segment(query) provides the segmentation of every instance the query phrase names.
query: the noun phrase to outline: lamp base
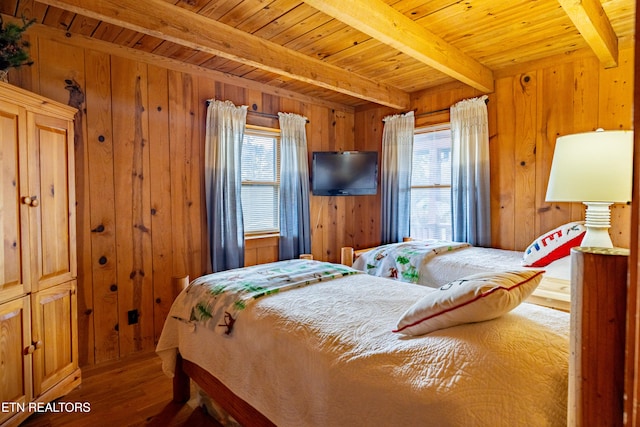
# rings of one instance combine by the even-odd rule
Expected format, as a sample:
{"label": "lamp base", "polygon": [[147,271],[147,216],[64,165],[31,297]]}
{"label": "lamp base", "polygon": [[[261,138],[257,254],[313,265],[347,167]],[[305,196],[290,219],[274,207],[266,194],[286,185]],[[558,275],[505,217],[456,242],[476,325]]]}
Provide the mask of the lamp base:
{"label": "lamp base", "polygon": [[585,226],[587,230],[585,235],[580,246],[587,247],[613,248],[613,245],[608,230],[610,227],[610,206],[613,203],[601,202],[583,202],[586,206],[586,219]]}

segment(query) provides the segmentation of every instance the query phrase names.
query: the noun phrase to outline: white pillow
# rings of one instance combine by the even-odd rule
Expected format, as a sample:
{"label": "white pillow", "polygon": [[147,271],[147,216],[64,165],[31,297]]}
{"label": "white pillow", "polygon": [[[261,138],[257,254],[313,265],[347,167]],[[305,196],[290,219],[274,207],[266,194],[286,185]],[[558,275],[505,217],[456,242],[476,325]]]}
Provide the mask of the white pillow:
{"label": "white pillow", "polygon": [[410,335],[420,335],[465,323],[478,322],[493,319],[503,315],[516,307],[532,293],[538,285],[544,272],[540,270],[519,270],[513,271],[474,274],[451,282],[428,294],[420,299],[405,312],[400,319],[394,332]]}
{"label": "white pillow", "polygon": [[543,267],[558,259],[568,256],[572,247],[580,246],[586,231],[583,220],[562,225],[540,236],[536,239],[528,246],[523,255],[523,265],[530,267]]}

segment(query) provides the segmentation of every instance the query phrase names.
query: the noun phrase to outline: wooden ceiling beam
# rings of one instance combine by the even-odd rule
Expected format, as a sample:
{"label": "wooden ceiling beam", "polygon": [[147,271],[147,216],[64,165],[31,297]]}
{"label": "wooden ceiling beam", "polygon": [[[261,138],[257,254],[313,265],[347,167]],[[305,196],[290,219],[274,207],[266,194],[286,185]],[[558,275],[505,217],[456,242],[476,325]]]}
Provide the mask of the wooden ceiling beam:
{"label": "wooden ceiling beam", "polygon": [[494,86],[493,74],[491,70],[415,22],[381,0],[302,0],[312,7],[372,37],[377,40],[414,58],[466,84],[484,92],[493,92]]}
{"label": "wooden ceiling beam", "polygon": [[600,0],[558,0],[561,6],[564,10],[605,68],[610,68],[618,65],[618,39],[604,10]]}
{"label": "wooden ceiling beam", "polygon": [[361,99],[398,109],[408,109],[410,101],[409,94],[396,88],[375,82],[367,78],[347,72],[343,69],[228,26],[162,0],[102,0],[98,2],[88,2],[84,0],[37,0],[42,3],[160,38],[188,47],[216,55],[261,69]]}

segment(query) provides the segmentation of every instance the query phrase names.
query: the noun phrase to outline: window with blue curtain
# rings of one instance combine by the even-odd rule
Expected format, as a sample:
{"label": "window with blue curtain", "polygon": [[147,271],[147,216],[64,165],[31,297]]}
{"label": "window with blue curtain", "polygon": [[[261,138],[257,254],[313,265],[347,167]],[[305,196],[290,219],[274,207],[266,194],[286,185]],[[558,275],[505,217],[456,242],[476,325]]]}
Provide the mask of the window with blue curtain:
{"label": "window with blue curtain", "polygon": [[245,235],[278,233],[279,229],[279,191],[280,179],[279,175],[280,153],[280,135],[279,130],[247,126],[244,135],[241,164],[242,188],[241,193]]}
{"label": "window with blue curtain", "polygon": [[410,228],[410,237],[417,239],[431,239],[452,240],[451,193],[451,133],[449,124],[444,124],[420,129],[415,131],[412,158]]}

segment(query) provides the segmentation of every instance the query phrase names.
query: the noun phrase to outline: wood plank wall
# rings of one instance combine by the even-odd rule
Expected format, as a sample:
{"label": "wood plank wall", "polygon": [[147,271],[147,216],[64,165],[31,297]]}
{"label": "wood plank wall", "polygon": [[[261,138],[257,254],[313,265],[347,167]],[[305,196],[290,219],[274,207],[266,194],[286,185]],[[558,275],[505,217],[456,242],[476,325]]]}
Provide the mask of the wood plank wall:
{"label": "wood plank wall", "polygon": [[[582,51],[528,64],[523,64],[496,73],[495,93],[489,94],[488,108],[490,133],[492,246],[512,250],[523,250],[538,236],[566,222],[584,219],[584,205],[577,203],[548,203],[544,201],[556,136],[594,130],[600,127],[608,130],[619,129],[632,129],[633,83],[633,48],[621,48],[619,66],[611,69],[603,69],[591,53]],[[411,107],[416,110],[416,127],[448,122],[448,112],[441,112],[462,99],[480,96],[476,90],[461,84],[452,84],[414,94]],[[394,112],[387,108],[356,110],[356,139],[382,141],[381,119]],[[612,227],[610,231],[614,245],[628,248],[630,231],[630,207],[624,204],[612,205]]]}
{"label": "wood plank wall", "polygon": [[[272,88],[264,90],[257,84],[146,54],[140,57],[132,51],[79,36],[66,37],[65,33],[35,25],[29,34],[34,65],[11,71],[9,77],[11,83],[80,109],[76,119],[77,211],[78,216],[80,365],[90,365],[116,359],[133,353],[153,350],[174,296],[170,278],[187,274],[193,278],[210,271],[207,254],[203,175],[204,132],[207,99],[215,98],[249,106],[250,111],[274,115],[281,111],[302,114],[309,118],[307,130],[309,152],[317,150],[347,150],[356,148],[354,136],[354,112],[351,108]],[[377,217],[365,218],[376,212],[377,197],[312,197],[313,237],[314,258],[338,261],[341,246],[354,244],[356,237],[352,231],[355,216],[370,224],[377,223]],[[271,261],[277,256],[277,238],[248,241],[247,264]],[[272,117],[249,113],[248,123],[277,128],[279,123]],[[129,326],[128,313],[137,309],[139,322]]]}
{"label": "wood plank wall", "polygon": [[[78,206],[80,363],[84,365],[100,363],[138,352],[153,350],[174,295],[170,277],[188,274],[193,278],[208,271],[202,166],[206,98],[228,99],[260,113],[295,112],[309,117],[307,129],[309,152],[320,150],[381,149],[382,117],[395,112],[387,108],[353,109],[298,95],[147,54],[141,54],[79,36],[69,36],[46,27],[33,26],[30,35],[35,66],[10,71],[9,82],[79,108],[76,124],[76,178]],[[604,71],[590,54],[567,56],[519,66],[496,74],[496,90],[489,99],[492,169],[492,234],[495,247],[523,249],[535,236],[568,220],[582,218],[583,208],[578,204],[548,204],[543,201],[555,136],[599,127],[629,129],[631,124],[633,72],[632,49],[622,49],[620,67]],[[316,259],[338,261],[341,246],[368,247],[380,242],[380,195],[353,197],[311,197],[312,253]],[[420,114],[448,107],[459,100],[480,94],[464,85],[449,85],[413,96],[419,125],[448,121],[448,113]],[[612,232],[614,244],[628,248],[629,207],[614,206]],[[272,261],[276,239],[248,243],[247,263]],[[277,127],[275,119],[249,114],[250,124]],[[128,326],[128,311],[139,312],[139,323]]]}
{"label": "wood plank wall", "polygon": [[[492,237],[495,247],[522,250],[539,235],[566,222],[584,219],[584,205],[577,203],[548,203],[544,201],[556,137],[603,128],[607,130],[632,129],[633,83],[633,47],[620,50],[619,67],[604,69],[591,54],[564,55],[533,64],[526,64],[496,74],[496,92],[491,96],[490,111],[496,123],[491,133],[491,162],[499,167],[492,169]],[[628,248],[630,231],[630,206],[623,204],[612,205],[612,227],[610,231],[614,245]]]}

